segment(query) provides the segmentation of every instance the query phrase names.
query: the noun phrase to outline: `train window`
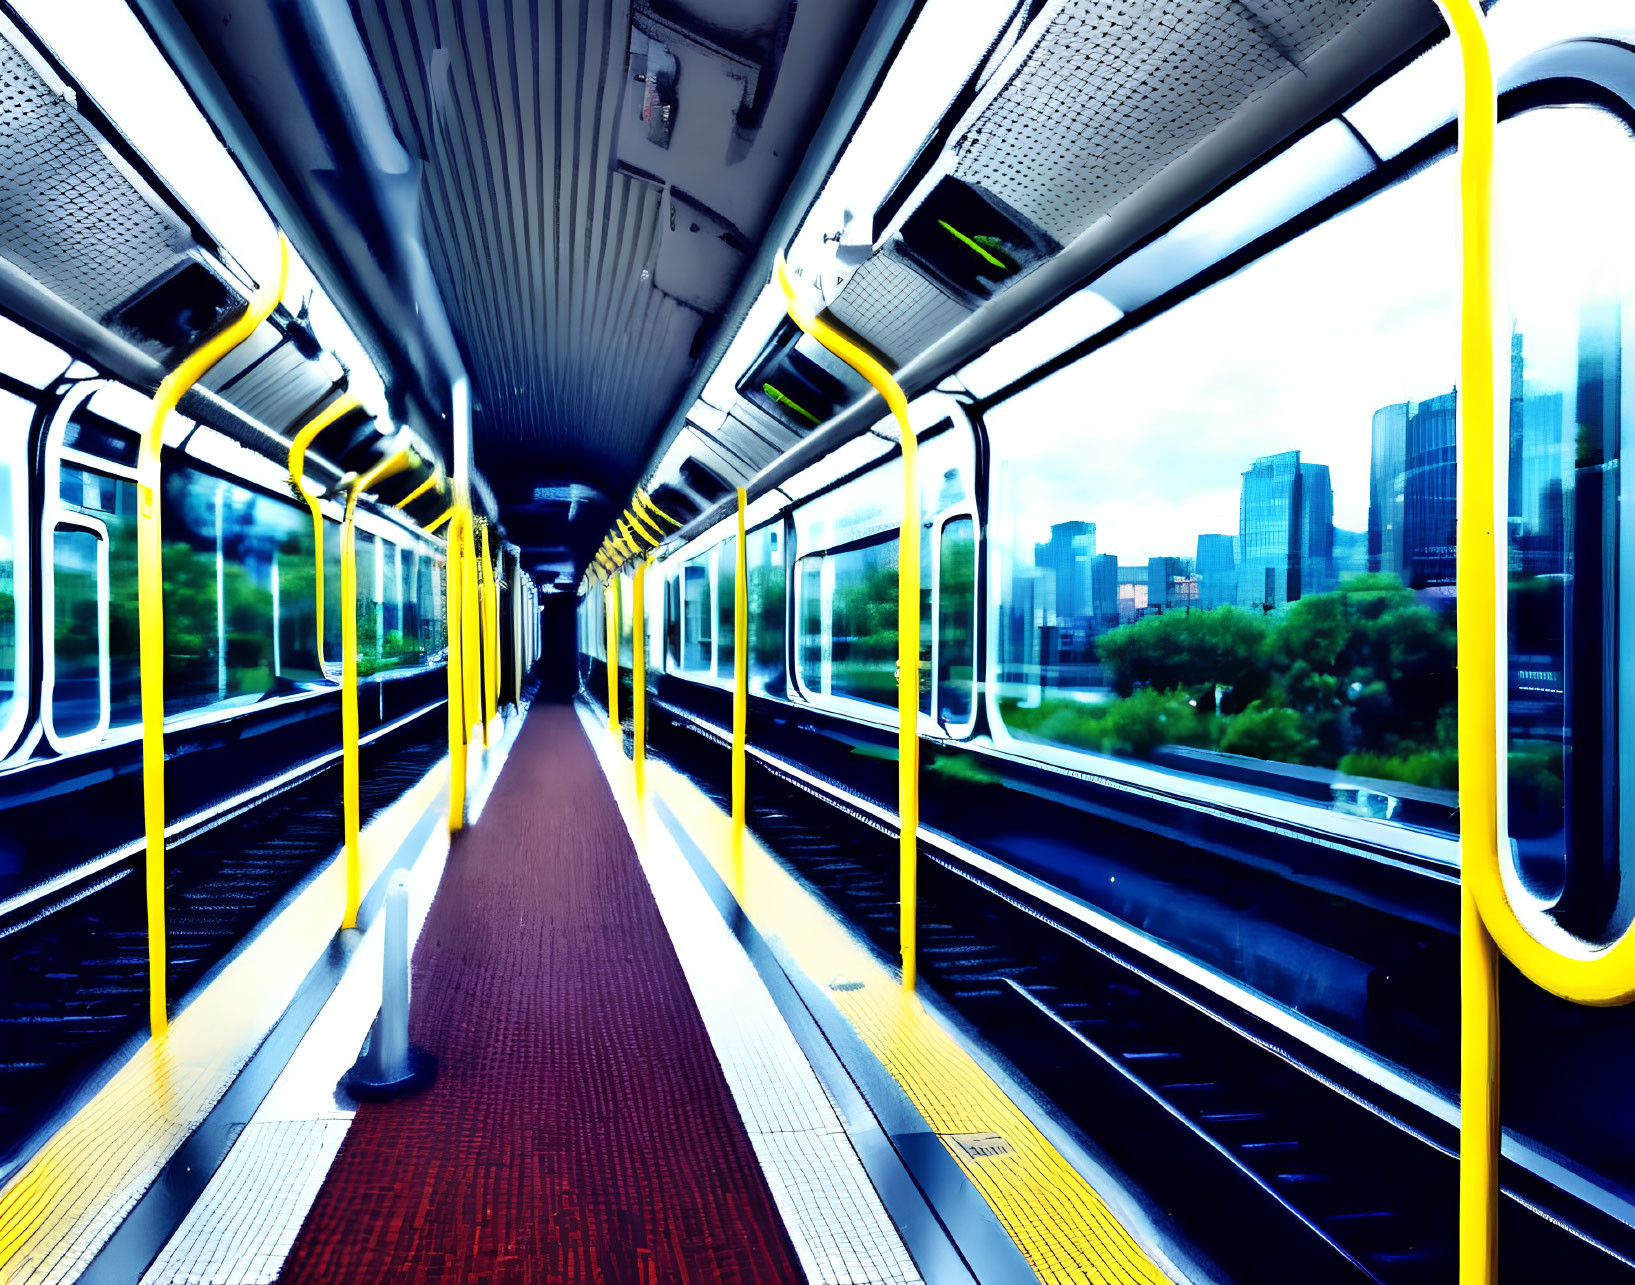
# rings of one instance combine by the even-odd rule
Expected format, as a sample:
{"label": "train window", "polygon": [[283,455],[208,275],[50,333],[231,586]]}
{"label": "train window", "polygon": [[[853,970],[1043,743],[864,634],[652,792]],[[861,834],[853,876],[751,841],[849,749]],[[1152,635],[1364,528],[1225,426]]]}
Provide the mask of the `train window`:
{"label": "train window", "polygon": [[[797,677],[807,696],[846,698],[895,709],[897,701],[897,626],[898,534],[902,501],[901,460],[895,454],[874,469],[817,496],[794,511],[797,539],[815,551],[797,561]],[[974,439],[966,424],[945,421],[920,433],[921,570],[918,673],[919,709],[929,718],[934,713],[934,648],[938,534],[943,524],[970,506],[970,479],[974,472]],[[968,725],[972,660],[950,660],[954,671],[964,669],[966,714],[956,721]],[[967,599],[975,568],[965,573]]]}
{"label": "train window", "polygon": [[938,720],[945,724],[962,725],[971,722],[973,707],[976,611],[975,579],[976,539],[974,519],[957,516],[942,525],[937,571],[937,688]]}
{"label": "train window", "polygon": [[666,577],[664,614],[665,628],[665,664],[667,669],[672,671],[681,669],[681,577],[679,573],[672,573]]}
{"label": "train window", "polygon": [[798,673],[800,681],[810,693],[822,693],[824,665],[822,590],[822,555],[811,555],[800,559],[797,565],[799,590],[798,603]]}
{"label": "train window", "polygon": [[357,531],[356,536],[356,626],[358,674],[365,677],[381,668],[383,641],[382,627],[381,570],[379,559],[379,541],[367,532]]}
{"label": "train window", "polygon": [[109,576],[107,534],[100,523],[74,517],[57,524],[52,531],[47,680],[49,695],[44,706],[47,726],[53,744],[60,750],[81,741],[96,741],[109,722],[109,657],[107,603]]}
{"label": "train window", "polygon": [[892,706],[896,705],[897,593],[898,541],[891,538],[831,553],[825,559],[828,640],[828,694]]}
{"label": "train window", "polygon": [[325,586],[324,598],[325,610],[325,632],[324,655],[333,675],[338,675],[342,660],[341,617],[341,526],[337,521],[324,517],[324,564]]}
{"label": "train window", "polygon": [[730,681],[735,677],[735,612],[737,537],[733,535],[716,546],[714,558],[716,571],[715,605],[716,627],[716,654],[715,671],[718,678]]}
{"label": "train window", "polygon": [[785,663],[785,567],[781,528],[773,524],[749,533],[747,542],[749,635],[750,656],[749,689],[756,694],[784,697],[787,691]]}
{"label": "train window", "polygon": [[[128,726],[141,720],[141,701],[138,638],[139,615],[135,535],[136,487],[132,478],[112,476],[82,465],[64,462],[60,468],[59,497],[61,504],[98,518],[108,532],[109,589],[108,624],[110,703],[110,727]],[[166,619],[167,644],[172,624]]]}
{"label": "train window", "polygon": [[317,650],[315,576],[311,521],[302,513],[278,542],[272,571],[277,621],[276,645],[277,649],[276,669],[279,676],[298,682],[321,681],[324,677]]}
{"label": "train window", "polygon": [[681,669],[692,672],[711,670],[713,662],[713,614],[707,553],[691,560],[682,567],[682,640]]}
{"label": "train window", "polygon": [[[17,700],[19,683],[25,680],[26,655],[19,629],[19,617],[26,614],[27,559],[18,555],[27,545],[23,531],[28,508],[25,459],[29,424],[34,408],[31,403],[7,393],[0,393],[0,755],[8,749],[26,709],[26,702]],[[19,613],[20,600],[25,606],[25,613]]]}
{"label": "train window", "polygon": [[[985,413],[993,452],[989,524],[996,602],[989,615],[997,664],[989,699],[1002,733],[1288,792],[1340,811],[1457,829],[1454,599],[1457,327],[1457,174],[1444,157],[1032,384]],[[1616,556],[1613,491],[1594,492],[1616,442],[1622,321],[1635,256],[1616,221],[1635,193],[1635,152],[1624,124],[1595,108],[1543,108],[1504,123],[1499,141],[1503,273],[1513,292],[1510,500],[1512,607],[1510,795],[1513,833],[1525,825],[1537,881],[1561,883],[1571,720],[1614,705],[1608,665],[1593,667],[1603,694],[1569,706],[1565,636],[1602,641],[1615,613],[1609,572],[1588,634],[1572,618],[1574,554],[1579,577]],[[1587,790],[1603,817],[1620,793],[1609,776]]]}

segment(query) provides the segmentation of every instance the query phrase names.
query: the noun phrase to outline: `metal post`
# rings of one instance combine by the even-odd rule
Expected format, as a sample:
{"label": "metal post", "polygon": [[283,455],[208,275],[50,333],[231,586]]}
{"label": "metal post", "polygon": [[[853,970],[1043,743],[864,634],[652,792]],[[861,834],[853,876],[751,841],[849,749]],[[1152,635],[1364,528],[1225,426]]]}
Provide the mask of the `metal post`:
{"label": "metal post", "polygon": [[163,430],[165,423],[185,393],[224,356],[251,334],[278,304],[288,278],[289,244],[280,232],[278,272],[259,289],[239,316],[193,351],[162,380],[153,398],[153,414],[139,443],[137,467],[137,548],[145,851],[145,888],[148,932],[150,1032],[156,1037],[168,1027],[165,868],[164,644],[161,503]]}
{"label": "metal post", "polygon": [[775,277],[785,297],[789,316],[804,331],[862,375],[880,393],[898,423],[904,476],[902,514],[899,531],[898,615],[898,787],[900,904],[900,942],[903,986],[911,991],[916,986],[917,926],[917,834],[919,814],[918,678],[919,670],[920,554],[917,440],[909,420],[906,396],[891,374],[875,358],[803,305],[781,252],[775,262]]}
{"label": "metal post", "polygon": [[632,694],[634,777],[638,796],[645,790],[646,690],[646,654],[645,581],[647,559],[643,558],[637,562],[634,573],[632,620],[633,645]]}
{"label": "metal post", "polygon": [[747,822],[746,781],[748,667],[747,624],[747,560],[745,540],[747,496],[743,487],[737,489],[734,603],[734,679],[731,766],[732,866],[735,893],[741,897],[743,892],[745,831]]}

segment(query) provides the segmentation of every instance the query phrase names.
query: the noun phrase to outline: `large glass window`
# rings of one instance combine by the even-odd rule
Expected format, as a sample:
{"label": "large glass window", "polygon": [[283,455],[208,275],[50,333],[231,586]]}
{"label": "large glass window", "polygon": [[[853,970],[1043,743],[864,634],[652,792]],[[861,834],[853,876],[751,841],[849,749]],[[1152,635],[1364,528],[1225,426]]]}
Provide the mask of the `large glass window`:
{"label": "large glass window", "polygon": [[826,561],[829,574],[830,638],[829,693],[894,707],[897,701],[897,597],[898,541],[893,538],[828,554]]}
{"label": "large glass window", "polygon": [[942,527],[937,572],[938,609],[937,630],[937,682],[938,720],[946,724],[962,725],[970,721],[973,707],[976,607],[975,584],[976,539],[974,520],[967,516],[948,520]]}
{"label": "large glass window", "polygon": [[716,583],[715,595],[716,611],[716,676],[730,681],[735,675],[735,610],[737,538],[733,536],[719,544],[715,551]]}
{"label": "large glass window", "polygon": [[102,542],[96,533],[83,527],[62,525],[53,529],[51,542],[52,582],[50,730],[61,741],[95,732],[103,721],[104,703],[102,682],[106,647],[100,601],[106,589]]}
{"label": "large glass window", "polygon": [[783,535],[781,527],[773,524],[749,533],[747,540],[750,663],[749,681],[751,692],[783,698],[787,691],[785,661],[785,618],[786,604]]}
{"label": "large glass window", "polygon": [[684,671],[709,671],[712,665],[713,619],[708,555],[701,555],[685,563],[682,569],[682,645],[681,666]]}
{"label": "large glass window", "polygon": [[19,576],[27,576],[26,541],[21,535],[27,511],[25,490],[28,430],[34,407],[30,402],[9,393],[0,393],[0,754],[9,748],[4,730],[18,713],[19,626],[17,605]]}
{"label": "large glass window", "polygon": [[[1457,327],[1457,174],[1449,157],[1342,214],[990,409],[997,712],[1012,735],[1290,790],[1347,811],[1454,828],[1457,802],[1454,599]],[[1572,768],[1615,707],[1612,664],[1593,666],[1594,694],[1571,676],[1613,634],[1617,504],[1607,477],[1618,447],[1622,329],[1635,252],[1618,222],[1635,194],[1635,153],[1624,125],[1596,108],[1528,112],[1499,130],[1503,273],[1512,295],[1509,502],[1511,541],[1511,823],[1522,867],[1543,892],[1560,891],[1573,809]],[[1596,806],[1580,827],[1615,826],[1614,743],[1602,734],[1601,758],[1580,777]]]}

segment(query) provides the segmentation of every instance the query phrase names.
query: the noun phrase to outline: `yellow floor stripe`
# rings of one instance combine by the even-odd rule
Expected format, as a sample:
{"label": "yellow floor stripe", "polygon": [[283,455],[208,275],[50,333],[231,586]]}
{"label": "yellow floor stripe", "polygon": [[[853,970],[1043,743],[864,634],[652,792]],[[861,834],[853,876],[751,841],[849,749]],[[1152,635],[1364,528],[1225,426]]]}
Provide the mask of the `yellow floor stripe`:
{"label": "yellow floor stripe", "polygon": [[[330,945],[345,905],[345,858],[338,854],[281,914],[259,934],[171,1024],[166,1033],[143,1044],[133,1057],[26,1163],[0,1193],[0,1282],[56,1283],[76,1278],[125,1217],[178,1147],[210,1111],[289,1004],[308,971]],[[363,884],[369,887],[447,783],[446,760],[362,832]],[[447,844],[446,826],[436,826],[429,842]]]}
{"label": "yellow floor stripe", "polygon": [[[940,1021],[900,985],[898,975],[751,836],[745,843],[741,886],[733,890],[746,914],[762,935],[781,946],[811,980],[828,988],[830,997],[873,1054],[883,1063],[986,1201],[1042,1282],[1158,1285],[1170,1279],[1088,1184]],[[648,760],[648,793],[661,797],[731,889],[731,817],[664,763]],[[633,787],[627,765],[615,764],[614,787],[628,803]],[[643,813],[642,825],[658,823]]]}

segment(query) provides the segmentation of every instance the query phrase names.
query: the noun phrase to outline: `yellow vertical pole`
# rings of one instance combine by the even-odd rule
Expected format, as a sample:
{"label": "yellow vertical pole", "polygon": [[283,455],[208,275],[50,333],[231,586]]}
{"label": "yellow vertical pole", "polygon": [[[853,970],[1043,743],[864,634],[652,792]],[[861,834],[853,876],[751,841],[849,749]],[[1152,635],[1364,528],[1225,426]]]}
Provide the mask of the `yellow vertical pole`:
{"label": "yellow vertical pole", "polygon": [[1491,60],[1477,0],[1438,0],[1459,47],[1464,89],[1459,117],[1459,163],[1461,206],[1461,373],[1459,383],[1459,499],[1457,563],[1458,630],[1457,651],[1461,877],[1461,1021],[1459,1247],[1461,1285],[1491,1285],[1497,1275],[1497,1180],[1499,1143],[1497,955],[1477,903],[1472,871],[1497,861],[1499,796],[1498,623],[1499,562],[1495,542],[1495,307],[1493,273],[1492,204],[1497,98]]}
{"label": "yellow vertical pole", "polygon": [[748,674],[746,552],[745,538],[747,493],[741,486],[737,491],[734,602],[734,661],[733,720],[731,751],[731,854],[736,894],[743,896],[744,844],[747,821],[746,780]]}
{"label": "yellow vertical pole", "polygon": [[150,1032],[157,1037],[168,1027],[167,948],[164,892],[165,862],[164,641],[161,506],[163,428],[170,414],[193,384],[260,325],[278,304],[288,279],[289,244],[280,232],[278,273],[260,287],[237,318],[207,339],[162,380],[153,398],[153,414],[140,441],[137,465],[137,527],[140,685],[141,689],[145,854],[145,886],[148,934]]}
{"label": "yellow vertical pole", "polygon": [[646,720],[646,653],[645,580],[648,559],[643,558],[636,563],[633,580],[632,632],[633,636],[633,693],[632,697],[634,778],[638,796],[644,793]]}
{"label": "yellow vertical pole", "polygon": [[883,398],[899,426],[903,465],[903,509],[899,532],[898,615],[898,782],[900,901],[900,941],[903,987],[913,990],[917,979],[917,835],[919,811],[918,681],[919,667],[920,524],[917,472],[917,441],[909,420],[906,396],[891,374],[874,357],[804,306],[780,251],[775,264],[775,277],[784,295],[789,316],[804,331],[862,375]]}
{"label": "yellow vertical pole", "polygon": [[317,493],[308,488],[304,476],[304,460],[310,445],[322,431],[360,406],[358,399],[348,394],[338,398],[299,429],[292,440],[288,457],[288,466],[291,484],[307,505],[313,522],[315,582],[314,593],[316,620],[316,652],[320,674],[324,665],[325,572],[323,555],[324,541],[323,518]]}
{"label": "yellow vertical pole", "polygon": [[489,743],[490,727],[497,709],[497,681],[498,631],[496,569],[492,556],[490,536],[490,525],[485,519],[480,525],[480,546],[479,567],[483,578],[481,599],[484,672],[483,743],[486,749]]}
{"label": "yellow vertical pole", "polygon": [[345,501],[341,534],[341,557],[343,824],[345,880],[345,900],[341,928],[355,928],[361,902],[361,872],[360,725],[358,703],[356,522],[355,509],[358,498],[382,479],[407,467],[410,457],[406,450],[384,459],[353,482]]}
{"label": "yellow vertical pole", "polygon": [[462,563],[463,537],[461,530],[463,519],[458,505],[451,507],[448,523],[445,568],[446,585],[448,701],[448,724],[450,771],[449,827],[451,835],[463,828],[465,817],[467,755],[466,750],[465,687],[462,650],[464,628],[462,619],[464,570]]}
{"label": "yellow vertical pole", "polygon": [[608,686],[608,704],[609,730],[616,733],[621,729],[618,705],[619,589],[616,571],[605,584],[606,606],[606,666]]}
{"label": "yellow vertical pole", "polygon": [[480,678],[482,659],[482,646],[480,634],[480,595],[475,538],[476,519],[468,506],[463,513],[461,558],[463,571],[462,594],[462,669],[464,681],[463,732],[468,745],[473,739],[472,732],[476,722],[480,722],[482,705]]}

